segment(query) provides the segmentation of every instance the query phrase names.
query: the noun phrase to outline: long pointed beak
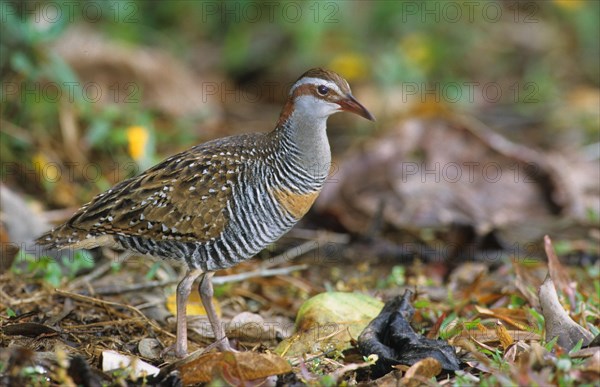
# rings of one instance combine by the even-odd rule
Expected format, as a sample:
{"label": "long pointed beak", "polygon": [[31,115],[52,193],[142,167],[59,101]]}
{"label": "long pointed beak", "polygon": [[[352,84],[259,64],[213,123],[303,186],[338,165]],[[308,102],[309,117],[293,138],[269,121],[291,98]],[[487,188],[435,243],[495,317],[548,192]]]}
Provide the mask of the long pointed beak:
{"label": "long pointed beak", "polygon": [[375,117],[360,103],[356,99],[355,97],[348,93],[345,98],[341,100],[338,104],[340,105],[340,110],[354,113],[367,119],[375,122]]}

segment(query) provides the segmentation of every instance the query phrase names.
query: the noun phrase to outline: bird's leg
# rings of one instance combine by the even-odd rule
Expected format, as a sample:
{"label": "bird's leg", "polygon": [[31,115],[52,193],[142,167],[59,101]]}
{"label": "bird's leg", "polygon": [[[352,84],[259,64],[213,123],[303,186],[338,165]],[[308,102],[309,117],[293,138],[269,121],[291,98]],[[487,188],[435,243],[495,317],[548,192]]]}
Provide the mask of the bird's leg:
{"label": "bird's leg", "polygon": [[205,272],[201,277],[199,288],[200,297],[205,309],[213,331],[216,338],[216,346],[222,351],[234,351],[231,347],[228,339],[225,334],[225,331],[220,319],[217,314],[212,300],[214,293],[212,282],[212,277],[214,276],[214,272]]}
{"label": "bird's leg", "polygon": [[186,307],[193,283],[197,277],[202,274],[202,270],[198,269],[188,270],[185,276],[177,286],[176,301],[177,314],[176,319],[177,332],[176,334],[175,353],[176,356],[182,358],[187,355],[187,330]]}

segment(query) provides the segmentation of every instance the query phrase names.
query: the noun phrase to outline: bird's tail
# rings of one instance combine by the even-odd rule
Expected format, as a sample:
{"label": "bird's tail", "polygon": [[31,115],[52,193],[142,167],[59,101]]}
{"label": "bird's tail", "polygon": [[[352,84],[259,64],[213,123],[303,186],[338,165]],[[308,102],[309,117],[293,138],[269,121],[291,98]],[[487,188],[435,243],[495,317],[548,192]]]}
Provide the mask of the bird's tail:
{"label": "bird's tail", "polygon": [[66,224],[62,225],[58,226],[38,237],[34,242],[38,245],[48,249],[64,249],[72,246],[82,239],[85,239],[85,232],[82,230],[78,230]]}

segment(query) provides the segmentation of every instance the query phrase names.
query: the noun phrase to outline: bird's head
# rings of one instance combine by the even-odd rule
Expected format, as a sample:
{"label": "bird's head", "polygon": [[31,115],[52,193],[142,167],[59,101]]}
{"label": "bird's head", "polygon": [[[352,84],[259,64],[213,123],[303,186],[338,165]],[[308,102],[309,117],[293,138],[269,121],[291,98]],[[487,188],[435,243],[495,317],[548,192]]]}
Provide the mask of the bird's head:
{"label": "bird's head", "polygon": [[289,112],[285,112],[286,108],[291,109],[301,114],[305,114],[325,118],[339,111],[346,111],[354,113],[372,121],[375,120],[374,116],[360,103],[356,99],[352,94],[347,81],[338,74],[334,72],[320,68],[313,68],[304,73],[294,84],[291,88],[289,94],[292,104],[285,107],[282,116]]}

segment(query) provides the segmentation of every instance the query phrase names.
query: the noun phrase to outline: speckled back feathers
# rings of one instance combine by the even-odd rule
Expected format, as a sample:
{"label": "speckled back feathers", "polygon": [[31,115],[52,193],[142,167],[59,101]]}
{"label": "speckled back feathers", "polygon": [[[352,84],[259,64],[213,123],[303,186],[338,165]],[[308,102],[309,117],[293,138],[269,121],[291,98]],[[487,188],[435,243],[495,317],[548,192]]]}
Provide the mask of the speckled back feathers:
{"label": "speckled back feathers", "polygon": [[261,157],[268,142],[266,134],[254,133],[210,141],[168,158],[140,175],[124,181],[96,197],[74,214],[67,223],[39,238],[40,243],[59,248],[74,243],[83,238],[109,234],[118,234],[126,236],[138,236],[152,239],[197,242],[207,241],[218,236],[223,230],[228,221],[224,210],[233,193],[232,188],[247,162],[251,159]]}

